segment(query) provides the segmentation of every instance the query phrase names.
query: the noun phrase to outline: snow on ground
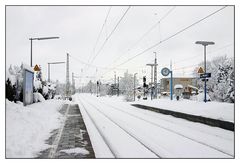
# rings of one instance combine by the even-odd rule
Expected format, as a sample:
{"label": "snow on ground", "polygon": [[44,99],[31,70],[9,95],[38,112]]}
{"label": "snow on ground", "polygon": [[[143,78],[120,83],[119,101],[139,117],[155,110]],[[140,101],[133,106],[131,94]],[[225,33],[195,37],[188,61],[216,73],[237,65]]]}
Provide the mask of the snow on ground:
{"label": "snow on ground", "polygon": [[42,88],[42,84],[40,80],[34,80],[34,88],[37,89],[37,90]]}
{"label": "snow on ground", "polygon": [[50,100],[39,103],[32,104],[25,107],[21,104],[16,104],[7,100],[6,101],[6,158],[32,158],[36,157],[37,153],[45,149],[50,145],[45,144],[45,140],[49,138],[51,131],[60,127],[61,123],[64,117],[58,112],[64,101],[54,100]]}
{"label": "snow on ground", "polygon": [[84,120],[84,122],[86,126],[91,142],[94,150],[95,156],[97,158],[114,158],[113,154],[112,153],[108,147],[102,139],[102,138],[95,126],[92,122],[92,121],[88,116],[85,110],[83,110],[84,107],[79,102],[78,97],[74,96],[73,97],[73,101],[79,103],[79,107]]}
{"label": "snow on ground", "polygon": [[42,102],[45,101],[44,97],[42,96],[43,95],[37,92],[35,92],[34,91],[33,96],[34,103],[38,102]]}
{"label": "snow on ground", "polygon": [[214,102],[206,102],[208,103],[203,102],[181,99],[180,101],[167,99],[166,98],[150,100],[152,99],[148,98],[148,100],[141,100],[133,102],[131,103],[134,104],[140,104],[144,105],[158,108],[163,109],[180,112],[194,115],[206,117],[216,119],[227,121],[234,122],[234,104],[230,103]]}
{"label": "snow on ground", "polygon": [[81,148],[71,148],[73,149],[68,149],[62,150],[59,152],[64,152],[68,154],[83,154],[84,155],[89,154],[89,151],[85,150],[87,149]]}
{"label": "snow on ground", "polygon": [[[154,158],[155,154],[148,150],[132,137],[124,132],[124,130],[129,133],[141,142],[148,146],[155,153],[164,158],[233,158],[234,154],[234,133],[220,128],[208,126],[200,123],[196,123],[166,115],[144,110],[131,106],[131,103],[123,102],[122,98],[112,97],[97,97],[93,95],[85,94],[76,94],[74,97],[74,101],[78,102],[85,121],[86,115],[86,111],[89,113],[100,131],[102,135],[101,137],[95,127],[95,130],[91,119],[85,122],[96,154],[96,157],[99,158],[98,154],[108,151],[106,143],[111,146],[111,149],[117,158],[132,158],[136,157],[141,158]],[[107,116],[112,120],[119,125],[117,126],[103,115]],[[105,143],[102,137],[103,135],[105,138]],[[124,129],[123,131],[119,126],[120,126]],[[100,110],[104,115],[99,112]],[[85,110],[83,107],[84,104]]]}
{"label": "snow on ground", "polygon": [[[114,145],[110,148],[113,150],[115,156],[119,158],[157,158],[157,156],[143,147],[142,145],[123,131],[119,129],[117,125],[113,124],[107,119],[103,116],[96,113],[95,113],[94,109],[90,109],[93,108],[87,104],[84,103],[84,105],[88,105],[86,107],[91,116],[96,122],[97,127],[100,129],[101,133],[104,133],[105,141],[107,141],[108,146],[109,145]],[[100,150],[98,146],[98,151],[104,151],[104,149]],[[95,133],[99,133],[97,132],[95,131]],[[121,139],[118,138],[121,137]],[[110,158],[112,157],[107,157]]]}

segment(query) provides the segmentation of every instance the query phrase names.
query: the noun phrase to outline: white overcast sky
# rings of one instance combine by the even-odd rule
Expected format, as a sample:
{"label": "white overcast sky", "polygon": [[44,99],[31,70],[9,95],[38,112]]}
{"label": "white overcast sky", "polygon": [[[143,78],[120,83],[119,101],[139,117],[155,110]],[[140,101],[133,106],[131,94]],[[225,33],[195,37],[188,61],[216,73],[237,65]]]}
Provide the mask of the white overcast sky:
{"label": "white overcast sky", "polygon": [[[152,63],[154,59],[153,52],[157,52],[159,78],[162,66],[169,66],[170,60],[173,62],[174,76],[186,76],[190,75],[197,64],[203,61],[203,47],[194,43],[198,40],[214,41],[215,45],[207,47],[207,59],[211,59],[217,56],[223,55],[234,56],[234,6],[229,6],[185,31],[137,57],[115,69],[107,70],[99,67],[114,67],[118,65],[162,40],[172,35],[180,30],[201,19],[222,7],[220,6],[131,6],[125,16],[107,41],[102,50],[91,64],[99,68],[91,66],[87,67],[79,61],[87,63],[94,57],[94,47],[108,11],[110,10],[108,18],[95,48],[95,54],[97,53],[128,7],[128,6],[109,6],[7,6],[6,11],[6,66],[13,65],[30,64],[30,43],[29,38],[34,37],[44,37],[57,36],[61,38],[57,40],[51,40],[33,41],[33,64],[39,64],[42,68],[43,74],[47,79],[47,62],[66,61],[66,55],[67,51],[72,57],[70,57],[70,73],[73,72],[78,76],[94,76],[93,80],[99,79],[101,75],[106,80],[110,80],[114,75],[114,70],[118,76],[123,76],[123,73],[127,68],[129,73],[138,73],[139,78],[146,74],[149,79],[150,68],[144,66],[148,63]],[[59,80],[64,82],[66,78],[66,65],[51,65],[51,80]],[[140,38],[170,10],[172,11],[147,35],[139,41]],[[86,78],[81,78],[81,80],[76,80],[77,85],[90,80]]]}

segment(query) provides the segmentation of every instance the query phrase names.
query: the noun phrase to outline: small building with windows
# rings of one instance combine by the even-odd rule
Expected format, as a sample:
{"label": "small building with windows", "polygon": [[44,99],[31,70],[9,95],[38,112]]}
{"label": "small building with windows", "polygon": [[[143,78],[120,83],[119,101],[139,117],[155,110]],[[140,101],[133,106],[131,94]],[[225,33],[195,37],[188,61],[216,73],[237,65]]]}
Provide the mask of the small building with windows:
{"label": "small building with windows", "polygon": [[[198,92],[198,88],[194,86],[196,86],[196,78],[194,77],[173,77],[173,95],[175,91],[174,86],[179,84],[183,86],[183,88],[182,93],[184,98],[190,98],[190,95],[194,94],[192,93],[196,93]],[[160,84],[160,93],[169,93],[170,91],[170,78],[168,77],[166,78],[162,78]]]}

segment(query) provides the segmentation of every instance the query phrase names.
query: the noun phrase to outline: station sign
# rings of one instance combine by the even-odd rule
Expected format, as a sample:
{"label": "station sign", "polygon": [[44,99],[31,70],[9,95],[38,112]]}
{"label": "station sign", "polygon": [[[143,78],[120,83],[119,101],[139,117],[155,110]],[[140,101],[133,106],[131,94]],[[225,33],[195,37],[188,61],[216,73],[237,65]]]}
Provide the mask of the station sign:
{"label": "station sign", "polygon": [[204,74],[200,74],[200,78],[210,78],[211,77],[211,73],[202,73]]}

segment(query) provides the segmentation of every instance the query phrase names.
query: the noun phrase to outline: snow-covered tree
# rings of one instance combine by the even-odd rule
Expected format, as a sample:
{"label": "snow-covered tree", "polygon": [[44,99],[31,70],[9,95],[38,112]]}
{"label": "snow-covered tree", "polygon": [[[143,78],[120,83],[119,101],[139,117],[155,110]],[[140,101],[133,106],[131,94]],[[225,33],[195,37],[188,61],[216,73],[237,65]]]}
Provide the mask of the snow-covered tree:
{"label": "snow-covered tree", "polygon": [[[14,100],[15,101],[23,101],[23,80],[24,66],[22,63],[21,67],[15,66],[10,66],[6,71],[6,96],[10,101]],[[56,93],[56,85],[53,83],[49,83],[43,80],[41,69],[41,67],[40,66],[40,71],[34,73],[34,92],[37,92],[43,95],[45,99],[52,99]]]}
{"label": "snow-covered tree", "polygon": [[37,80],[42,81],[43,81],[42,75],[42,71],[41,70],[42,70],[40,64],[39,67],[40,71],[38,71],[36,72],[36,76],[35,76]]}
{"label": "snow-covered tree", "polygon": [[53,99],[55,94],[56,94],[56,84],[52,83],[53,82],[48,82],[45,80],[43,80],[41,65],[40,67],[39,65],[40,71],[35,72],[34,81],[34,92],[38,92],[38,93],[42,94],[42,96],[46,99]]}
{"label": "snow-covered tree", "polygon": [[43,84],[42,75],[41,67],[39,65],[40,71],[35,72],[34,77],[34,92],[37,92],[43,95],[43,86],[42,82]]}
{"label": "snow-covered tree", "polygon": [[14,100],[15,90],[16,90],[14,86],[13,84],[12,86],[12,84],[9,78],[8,78],[6,82],[6,97],[9,101],[13,101]]}
{"label": "snow-covered tree", "polygon": [[[211,78],[208,79],[207,86],[208,93],[210,96],[212,100],[214,100],[224,102],[234,102],[234,80],[235,76],[234,71],[234,60],[233,58],[229,58],[226,56],[219,56],[221,57],[217,57],[210,61],[207,61],[207,72],[211,74]],[[200,80],[199,78],[197,84],[199,85],[196,87],[203,89],[204,87],[204,82]],[[195,72],[197,72],[195,68],[194,72],[194,76],[200,76]],[[203,62],[198,65],[203,67]]]}
{"label": "snow-covered tree", "polygon": [[[126,102],[127,101],[131,101],[133,100],[134,84],[134,79],[133,74],[128,74],[130,73],[126,72],[124,73],[124,77],[121,78],[119,84],[119,88],[121,92],[122,92],[125,97]],[[138,83],[138,80],[136,80],[135,84],[137,87]]]}
{"label": "snow-covered tree", "polygon": [[87,93],[91,93],[91,94],[96,92],[96,85],[90,80],[87,85],[86,84],[85,90]]}
{"label": "snow-covered tree", "polygon": [[60,95],[64,96],[65,94],[66,85],[64,83],[60,83],[58,80],[55,82],[56,86],[56,95]]}
{"label": "snow-covered tree", "polygon": [[223,63],[220,63],[218,69],[217,79],[217,83],[216,87],[217,91],[216,93],[217,97],[220,101],[227,102],[235,103],[234,102],[234,80],[235,74],[234,76],[233,62],[230,58]]}
{"label": "snow-covered tree", "polygon": [[100,96],[105,96],[110,94],[110,85],[106,84],[104,84],[100,83],[99,87],[100,91]]}
{"label": "snow-covered tree", "polygon": [[14,98],[14,101],[23,101],[23,69],[22,65],[21,67],[15,66],[10,65],[10,66],[6,71],[6,95],[8,99],[10,95],[10,99]]}

